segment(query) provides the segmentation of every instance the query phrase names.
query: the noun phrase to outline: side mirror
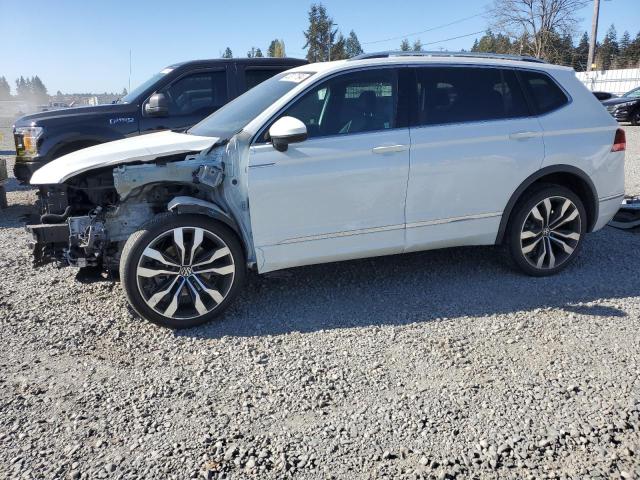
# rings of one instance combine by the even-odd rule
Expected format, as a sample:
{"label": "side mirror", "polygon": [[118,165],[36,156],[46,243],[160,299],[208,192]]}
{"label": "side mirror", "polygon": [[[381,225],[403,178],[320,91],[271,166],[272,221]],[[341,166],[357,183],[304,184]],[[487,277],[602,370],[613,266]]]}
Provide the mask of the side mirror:
{"label": "side mirror", "polygon": [[154,93],[147,101],[144,106],[144,111],[146,115],[153,117],[158,117],[167,116],[169,112],[168,101],[164,93]]}
{"label": "side mirror", "polygon": [[269,129],[269,134],[272,143],[275,149],[281,152],[287,151],[289,143],[294,143],[301,142],[307,139],[307,129],[304,123],[298,119],[293,117],[285,116],[277,120]]}

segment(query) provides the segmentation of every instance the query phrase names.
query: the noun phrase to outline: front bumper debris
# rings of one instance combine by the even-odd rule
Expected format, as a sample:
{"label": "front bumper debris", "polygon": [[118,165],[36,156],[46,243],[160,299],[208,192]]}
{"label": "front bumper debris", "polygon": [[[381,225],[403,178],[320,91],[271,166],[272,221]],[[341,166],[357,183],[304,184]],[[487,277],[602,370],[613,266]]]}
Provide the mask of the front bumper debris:
{"label": "front bumper debris", "polygon": [[41,266],[48,263],[60,261],[69,242],[70,231],[67,223],[60,224],[48,224],[28,225],[26,228],[27,232],[31,235],[31,239],[28,244],[32,251],[33,266]]}

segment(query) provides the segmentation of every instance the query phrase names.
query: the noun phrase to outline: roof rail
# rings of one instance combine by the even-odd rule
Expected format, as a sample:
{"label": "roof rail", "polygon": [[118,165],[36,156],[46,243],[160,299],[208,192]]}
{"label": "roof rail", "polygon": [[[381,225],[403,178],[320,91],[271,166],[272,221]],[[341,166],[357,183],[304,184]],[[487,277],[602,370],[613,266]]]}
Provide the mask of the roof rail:
{"label": "roof rail", "polygon": [[365,53],[351,58],[350,60],[356,60],[380,58],[399,57],[406,56],[439,57],[481,58],[490,59],[513,60],[540,63],[548,63],[543,60],[535,57],[519,55],[500,54],[490,53],[464,52],[432,51],[421,51],[417,52],[409,51],[383,51],[381,52]]}

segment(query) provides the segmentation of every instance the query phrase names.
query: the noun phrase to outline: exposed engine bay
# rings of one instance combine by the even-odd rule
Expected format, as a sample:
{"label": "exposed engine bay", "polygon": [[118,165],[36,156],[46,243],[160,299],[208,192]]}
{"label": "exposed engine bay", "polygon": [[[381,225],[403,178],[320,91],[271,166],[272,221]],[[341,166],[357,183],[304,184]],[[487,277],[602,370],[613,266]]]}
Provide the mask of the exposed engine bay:
{"label": "exposed engine bay", "polygon": [[[32,235],[33,262],[37,266],[52,262],[78,267],[95,266],[110,270],[117,270],[122,247],[128,238],[156,215],[168,211],[206,214],[227,224],[243,236],[250,235],[248,222],[238,222],[230,212],[236,208],[233,204],[246,196],[226,192],[222,185],[225,178],[225,161],[236,152],[233,144],[225,143],[204,151],[160,156],[152,161],[134,162],[87,171],[68,179],[61,184],[41,185],[39,189],[40,224],[26,226]],[[229,186],[239,187],[237,179],[228,177]],[[246,200],[240,200],[240,208],[246,207]],[[233,173],[237,170],[234,165],[227,169]]]}

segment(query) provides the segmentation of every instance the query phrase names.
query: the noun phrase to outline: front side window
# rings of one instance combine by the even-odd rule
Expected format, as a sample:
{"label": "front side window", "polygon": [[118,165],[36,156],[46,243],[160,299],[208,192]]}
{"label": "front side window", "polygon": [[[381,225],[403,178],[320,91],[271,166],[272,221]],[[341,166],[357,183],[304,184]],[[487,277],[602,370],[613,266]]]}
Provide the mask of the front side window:
{"label": "front side window", "polygon": [[527,116],[529,111],[515,73],[511,70],[494,68],[460,67],[421,67],[416,69],[417,91],[417,98],[412,112],[413,124],[418,126],[495,120]]}
{"label": "front side window", "polygon": [[294,88],[312,78],[315,72],[306,72],[297,71],[293,72],[284,72],[276,75],[258,85],[235,99],[203,120],[187,131],[187,133],[200,136],[220,137],[227,139],[243,128],[258,115],[275,102]]}
{"label": "front side window", "polygon": [[173,83],[162,91],[166,96],[169,106],[169,114],[178,116],[210,112],[212,109],[220,107],[226,103],[228,99],[227,95],[226,72],[222,71],[205,72],[189,75],[182,78]]}
{"label": "front side window", "polygon": [[281,116],[290,116],[299,119],[306,125],[309,138],[362,133],[396,128],[397,90],[396,70],[387,68],[345,73],[314,86],[285,111]]}
{"label": "front side window", "polygon": [[536,109],[536,114],[542,114],[550,112],[559,108],[568,103],[568,99],[564,92],[558,86],[547,74],[541,72],[525,71],[520,71],[520,75],[526,88],[528,89],[529,95],[533,102]]}

